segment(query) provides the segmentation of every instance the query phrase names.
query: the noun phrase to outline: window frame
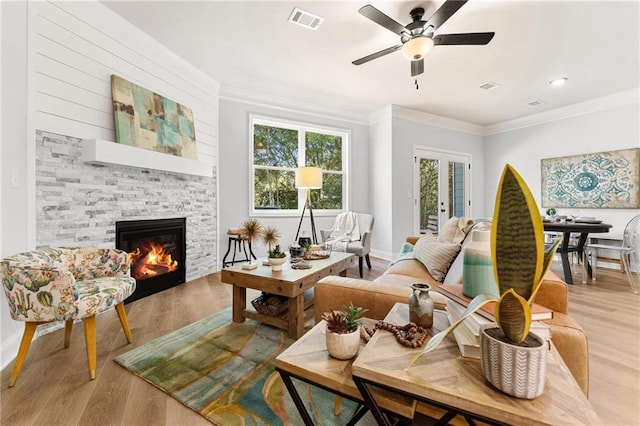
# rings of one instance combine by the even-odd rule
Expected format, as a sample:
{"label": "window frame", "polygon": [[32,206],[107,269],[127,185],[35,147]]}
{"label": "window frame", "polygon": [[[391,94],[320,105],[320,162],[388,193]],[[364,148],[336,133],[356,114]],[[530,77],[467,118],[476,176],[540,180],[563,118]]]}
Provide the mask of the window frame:
{"label": "window frame", "polygon": [[[342,174],[342,209],[313,209],[314,216],[334,216],[342,212],[349,210],[350,198],[349,190],[350,186],[350,163],[349,159],[351,135],[351,131],[347,129],[327,126],[304,122],[266,116],[249,114],[249,150],[248,154],[249,170],[249,211],[251,217],[299,217],[302,213],[306,199],[306,190],[302,188],[298,189],[298,208],[285,210],[275,209],[255,209],[255,181],[256,167],[253,155],[255,150],[254,143],[254,126],[259,125],[283,128],[298,131],[298,167],[305,164],[306,155],[306,140],[305,136],[307,132],[337,136],[342,138],[342,171],[331,171],[323,170],[323,174]],[[290,170],[288,168],[269,166],[258,166],[258,169]]]}

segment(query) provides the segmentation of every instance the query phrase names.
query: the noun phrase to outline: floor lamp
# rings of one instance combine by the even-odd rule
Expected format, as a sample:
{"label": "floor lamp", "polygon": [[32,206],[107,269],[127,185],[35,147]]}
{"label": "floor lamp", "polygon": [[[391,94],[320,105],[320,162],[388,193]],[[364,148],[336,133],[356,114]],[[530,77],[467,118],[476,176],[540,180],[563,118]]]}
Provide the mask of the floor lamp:
{"label": "floor lamp", "polygon": [[318,167],[298,167],[295,171],[295,182],[296,188],[306,188],[306,200],[300,220],[295,239],[297,243],[302,222],[304,217],[305,211],[308,208],[310,216],[312,236],[313,244],[317,244],[317,241],[315,225],[313,214],[313,208],[310,199],[310,193],[311,189],[318,189],[322,188],[322,169]]}

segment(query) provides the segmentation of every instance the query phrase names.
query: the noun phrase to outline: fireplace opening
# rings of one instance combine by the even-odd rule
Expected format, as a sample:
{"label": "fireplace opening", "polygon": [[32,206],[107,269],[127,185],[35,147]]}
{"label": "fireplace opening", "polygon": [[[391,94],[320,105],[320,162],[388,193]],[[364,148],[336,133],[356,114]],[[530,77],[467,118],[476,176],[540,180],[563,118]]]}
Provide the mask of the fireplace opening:
{"label": "fireplace opening", "polygon": [[186,274],[185,262],[186,258],[186,218],[173,218],[168,219],[125,221],[116,221],[116,248],[124,250],[128,253],[131,265],[131,274],[136,280],[136,291],[127,299],[127,303],[167,289],[185,282]]}

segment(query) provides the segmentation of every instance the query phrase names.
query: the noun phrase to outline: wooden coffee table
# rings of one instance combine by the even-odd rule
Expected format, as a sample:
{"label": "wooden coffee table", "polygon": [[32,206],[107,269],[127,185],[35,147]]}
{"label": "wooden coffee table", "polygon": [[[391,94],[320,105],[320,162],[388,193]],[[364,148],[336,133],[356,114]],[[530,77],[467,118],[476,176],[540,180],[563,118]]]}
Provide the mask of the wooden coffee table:
{"label": "wooden coffee table", "polygon": [[[445,416],[448,420],[457,414],[494,424],[557,425],[561,424],[582,425],[600,424],[599,419],[552,343],[548,354],[546,379],[544,393],[536,399],[528,400],[511,397],[497,390],[484,379],[479,360],[461,357],[455,341],[446,338],[434,351],[422,356],[409,371],[404,371],[410,361],[422,349],[410,349],[399,345],[391,333],[379,330],[362,350],[352,365],[352,376],[379,425],[389,424],[378,408],[378,401],[371,393],[372,389],[381,388],[396,392],[449,411]],[[407,304],[396,304],[384,320],[400,325],[407,324],[409,316]],[[433,333],[447,326],[446,314],[442,311],[435,311]]]}
{"label": "wooden coffee table", "polygon": [[[304,310],[313,304],[313,298],[308,299],[305,303],[304,296],[305,291],[312,289],[317,281],[329,275],[337,275],[346,276],[347,269],[354,264],[355,255],[349,253],[333,252],[329,258],[309,261],[313,267],[309,269],[292,269],[290,262],[284,263],[282,271],[273,272],[270,266],[263,266],[264,258],[259,258],[255,261],[258,265],[256,269],[250,270],[244,270],[241,265],[234,265],[222,269],[221,276],[222,282],[233,285],[233,322],[242,322],[248,317],[288,331],[290,337],[296,339],[302,336],[304,332]],[[288,297],[289,301],[288,310],[281,316],[273,316],[261,314],[252,310],[248,310],[246,304],[246,288],[253,289]]]}
{"label": "wooden coffee table", "polygon": [[[326,347],[326,323],[324,320],[317,324],[276,358],[276,369],[280,374],[306,426],[314,424],[306,408],[291,379],[292,377],[321,388],[338,395],[360,403],[364,402],[361,395],[351,377],[350,371],[353,360],[339,360],[331,357],[328,353]],[[404,396],[394,392],[375,389],[374,393],[382,408],[407,419],[413,418],[416,402],[413,398]],[[355,424],[367,411],[366,406],[362,406],[353,416],[348,425]],[[375,324],[375,320],[365,319],[366,324],[372,329]],[[332,415],[329,413],[317,413],[324,418]]]}

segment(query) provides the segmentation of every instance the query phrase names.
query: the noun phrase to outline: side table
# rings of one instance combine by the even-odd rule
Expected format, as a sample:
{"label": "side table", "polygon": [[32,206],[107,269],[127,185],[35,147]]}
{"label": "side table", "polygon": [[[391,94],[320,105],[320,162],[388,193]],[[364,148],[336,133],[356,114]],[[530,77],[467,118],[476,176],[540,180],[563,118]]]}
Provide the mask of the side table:
{"label": "side table", "polygon": [[[326,323],[323,319],[276,358],[276,369],[281,376],[306,426],[313,425],[313,421],[291,379],[294,378],[324,389],[337,395],[359,403],[363,402],[361,395],[351,377],[350,371],[353,360],[339,360],[331,357],[326,350]],[[376,398],[383,410],[392,412],[396,416],[411,419],[415,413],[416,401],[412,398],[395,393],[377,389],[373,391]],[[356,410],[348,425],[356,424],[367,411],[367,407],[363,405]],[[365,319],[372,329],[376,321]]]}
{"label": "side table", "polygon": [[[395,337],[391,333],[378,330],[367,345],[362,348],[352,366],[353,379],[360,390],[367,405],[380,425],[389,424],[379,410],[380,403],[373,391],[383,389],[413,398],[423,403],[445,409],[449,412],[441,420],[445,422],[459,414],[468,419],[475,419],[494,424],[556,425],[562,424],[581,425],[601,424],[598,417],[568,369],[557,350],[552,344],[548,352],[546,380],[544,394],[532,400],[513,398],[499,391],[487,382],[482,373],[479,359],[461,358],[456,342],[448,337],[437,348],[421,357],[409,371],[405,371],[411,360],[421,349],[410,349],[397,344]],[[397,303],[384,320],[396,324],[406,324],[409,318],[408,305]],[[445,311],[435,311],[433,334],[448,326]]]}

